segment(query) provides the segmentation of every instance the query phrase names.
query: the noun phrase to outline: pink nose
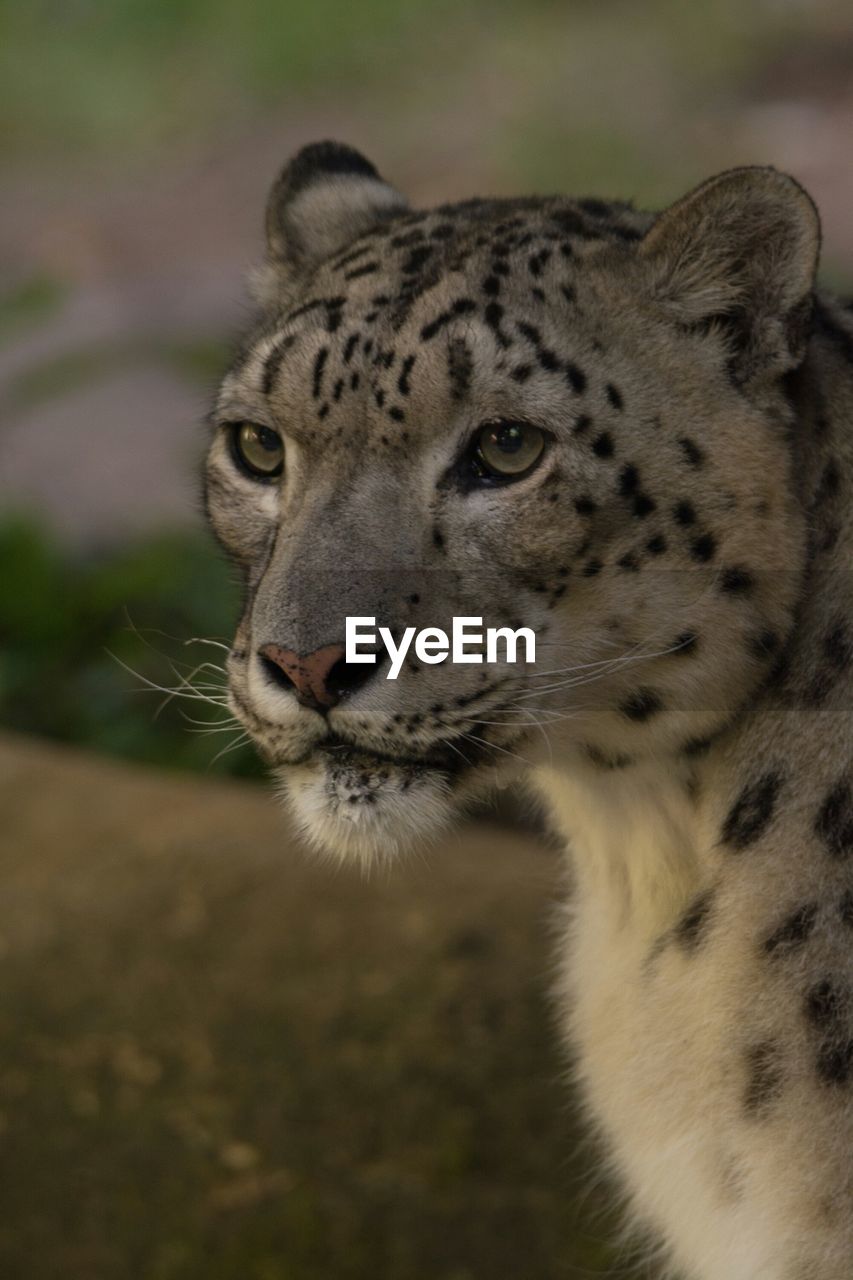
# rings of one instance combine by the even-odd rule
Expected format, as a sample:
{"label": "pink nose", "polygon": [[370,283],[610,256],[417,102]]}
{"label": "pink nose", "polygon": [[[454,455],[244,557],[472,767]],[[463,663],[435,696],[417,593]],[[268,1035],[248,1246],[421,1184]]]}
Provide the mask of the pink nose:
{"label": "pink nose", "polygon": [[278,681],[292,686],[300,702],[315,709],[327,709],[336,705],[340,699],[340,690],[330,687],[329,678],[332,671],[345,657],[345,647],[338,644],[324,646],[306,655],[301,655],[272,643],[261,647],[259,651],[261,658],[276,668],[275,676]]}

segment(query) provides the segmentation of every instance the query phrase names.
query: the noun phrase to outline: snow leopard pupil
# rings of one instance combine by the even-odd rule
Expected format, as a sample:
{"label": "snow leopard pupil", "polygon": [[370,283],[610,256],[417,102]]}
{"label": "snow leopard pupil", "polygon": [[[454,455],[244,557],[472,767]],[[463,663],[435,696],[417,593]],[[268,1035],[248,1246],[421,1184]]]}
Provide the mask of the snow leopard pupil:
{"label": "snow leopard pupil", "polygon": [[282,439],[274,430],[259,424],[243,422],[235,427],[233,435],[233,447],[238,462],[250,475],[261,478],[273,478],[281,474],[283,467],[284,449]]}
{"label": "snow leopard pupil", "polygon": [[543,432],[532,424],[509,421],[503,421],[483,427],[478,440],[478,453],[487,470],[500,476],[518,476],[528,471],[539,459],[543,453],[545,441]]}

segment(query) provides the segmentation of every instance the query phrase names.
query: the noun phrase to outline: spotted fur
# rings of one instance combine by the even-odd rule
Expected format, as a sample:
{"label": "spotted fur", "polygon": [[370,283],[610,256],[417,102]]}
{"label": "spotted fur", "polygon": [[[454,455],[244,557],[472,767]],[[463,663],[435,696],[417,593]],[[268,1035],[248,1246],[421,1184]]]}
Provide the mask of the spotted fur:
{"label": "spotted fur", "polygon": [[[276,184],[267,211],[268,260],[255,281],[259,315],[219,393],[207,472],[207,506],[216,532],[245,577],[245,608],[230,659],[232,705],[280,776],[283,793],[310,840],[340,856],[383,857],[444,827],[472,795],[523,770],[543,795],[571,853],[575,884],[558,993],[566,1033],[592,1116],[639,1221],[657,1230],[679,1275],[696,1280],[841,1280],[853,1273],[853,784],[850,482],[853,475],[853,327],[848,313],[814,286],[820,229],[812,202],[794,181],[766,168],[720,174],[658,216],[598,199],[479,200],[414,212],[361,155],[333,143],[301,151]],[[454,614],[537,631],[537,666],[426,666],[410,658],[398,680],[363,679],[325,715],[301,705],[258,658],[264,644],[305,654],[342,641],[345,615],[375,616],[388,627],[449,626]],[[461,464],[476,430],[497,418],[535,423],[549,438],[541,463],[515,484],[483,487]],[[281,433],[287,453],[282,480],[261,483],[240,473],[228,443],[231,424],[249,420]]]}

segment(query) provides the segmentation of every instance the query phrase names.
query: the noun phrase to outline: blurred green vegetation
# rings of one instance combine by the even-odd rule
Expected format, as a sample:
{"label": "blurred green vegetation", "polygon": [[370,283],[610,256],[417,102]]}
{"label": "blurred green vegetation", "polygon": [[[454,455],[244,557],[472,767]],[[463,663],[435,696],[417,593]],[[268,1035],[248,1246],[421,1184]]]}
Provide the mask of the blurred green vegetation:
{"label": "blurred green vegetation", "polygon": [[[220,702],[209,703],[191,693],[186,681],[214,699],[222,699],[224,646],[237,616],[238,591],[228,566],[207,538],[186,533],[166,533],[96,556],[72,560],[31,519],[10,517],[0,527],[0,716],[5,726],[156,764],[250,776],[260,775],[261,766],[248,746],[227,750],[241,734],[224,726],[230,715]],[[171,699],[150,686],[183,690]]]}

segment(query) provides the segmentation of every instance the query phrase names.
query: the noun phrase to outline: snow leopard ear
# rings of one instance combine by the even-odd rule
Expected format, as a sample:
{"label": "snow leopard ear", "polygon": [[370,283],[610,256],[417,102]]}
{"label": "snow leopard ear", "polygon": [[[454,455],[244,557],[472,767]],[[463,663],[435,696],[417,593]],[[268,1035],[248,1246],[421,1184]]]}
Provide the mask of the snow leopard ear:
{"label": "snow leopard ear", "polygon": [[712,329],[723,335],[729,349],[731,374],[741,386],[756,379],[777,377],[802,361],[810,330],[813,286],[820,248],[820,220],[812,199],[794,179],[768,167],[746,167],[725,172],[704,183],[660,215],[637,248],[651,271],[651,294],[680,325]]}
{"label": "snow leopard ear", "polygon": [[328,141],[304,146],[287,164],[272,187],[266,209],[266,232],[269,261],[274,265],[298,272],[318,263],[376,224],[407,207],[405,199],[382,179],[373,165],[356,150],[339,143]]}

